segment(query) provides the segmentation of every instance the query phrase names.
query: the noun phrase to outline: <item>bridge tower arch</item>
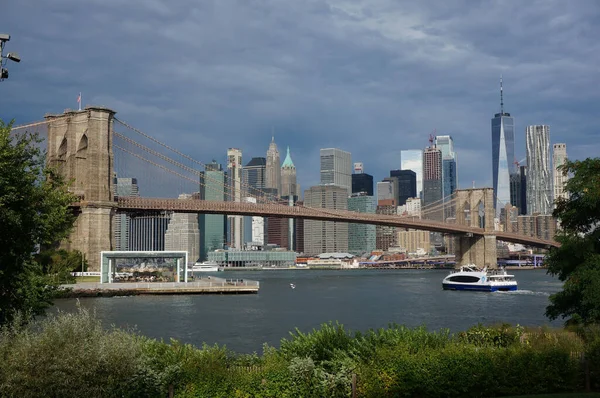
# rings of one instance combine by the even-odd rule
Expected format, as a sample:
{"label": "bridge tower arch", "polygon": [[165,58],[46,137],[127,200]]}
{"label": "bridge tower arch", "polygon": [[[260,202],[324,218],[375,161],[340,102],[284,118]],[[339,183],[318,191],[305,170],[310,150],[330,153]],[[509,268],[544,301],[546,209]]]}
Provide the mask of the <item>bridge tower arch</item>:
{"label": "bridge tower arch", "polygon": [[113,155],[112,148],[114,111],[106,108],[89,106],[80,111],[66,111],[62,114],[44,116],[48,123],[47,150],[47,164],[57,170],[67,181],[71,181],[70,190],[80,198],[80,205],[76,222],[69,238],[61,243],[61,247],[70,250],[78,250],[85,254],[91,271],[100,271],[100,252],[111,250],[111,230],[112,216],[116,206],[113,193]]}
{"label": "bridge tower arch", "polygon": [[[485,234],[484,236],[457,235],[455,238],[455,247],[456,267],[469,264],[474,264],[480,267],[497,268],[497,259],[496,236],[494,232],[494,219],[495,215],[494,206],[494,197],[492,188],[480,188],[478,189],[465,189],[456,191],[456,219],[458,224],[479,228],[482,221]],[[478,213],[483,209],[483,217]]]}

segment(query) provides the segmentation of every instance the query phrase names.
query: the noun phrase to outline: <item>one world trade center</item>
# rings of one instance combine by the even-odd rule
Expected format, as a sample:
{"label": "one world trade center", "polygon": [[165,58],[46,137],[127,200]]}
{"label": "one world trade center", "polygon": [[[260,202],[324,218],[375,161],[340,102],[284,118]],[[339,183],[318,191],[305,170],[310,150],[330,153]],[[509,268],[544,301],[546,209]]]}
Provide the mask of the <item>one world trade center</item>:
{"label": "one world trade center", "polygon": [[506,204],[510,203],[510,176],[515,159],[514,152],[514,118],[508,113],[504,113],[503,102],[502,76],[500,82],[500,113],[497,113],[491,121],[492,133],[492,151],[493,187],[495,198],[494,200],[497,217],[500,213],[500,211]]}

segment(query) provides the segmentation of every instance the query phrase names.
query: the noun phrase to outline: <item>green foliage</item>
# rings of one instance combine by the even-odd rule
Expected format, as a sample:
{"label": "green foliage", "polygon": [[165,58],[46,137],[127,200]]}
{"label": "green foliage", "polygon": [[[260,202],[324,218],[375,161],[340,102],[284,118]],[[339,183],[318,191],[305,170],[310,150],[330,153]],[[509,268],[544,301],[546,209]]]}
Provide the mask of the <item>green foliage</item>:
{"label": "green foliage", "polygon": [[296,357],[304,358],[308,357],[319,363],[333,359],[335,355],[336,350],[341,350],[346,351],[350,349],[353,343],[353,339],[350,333],[344,330],[343,324],[335,323],[330,322],[322,325],[320,329],[315,329],[310,333],[303,333],[297,328],[294,333],[290,331],[291,339],[282,339],[280,345],[280,351],[283,356],[289,359]]}
{"label": "green foliage", "polygon": [[75,278],[70,273],[78,270],[85,269],[87,263],[83,258],[83,254],[78,251],[69,251],[62,249],[58,250],[52,249],[42,251],[34,257],[36,262],[40,264],[45,275],[56,284],[75,283]]}
{"label": "green foliage", "polygon": [[589,158],[583,161],[567,162],[561,167],[564,174],[573,174],[566,185],[567,199],[559,199],[553,215],[558,218],[562,231],[555,238],[561,243],[561,247],[551,249],[546,261],[549,273],[557,276],[564,283],[563,290],[549,297],[551,303],[546,310],[546,315],[551,319],[563,318],[570,324],[588,324],[600,322],[600,227],[600,158]]}
{"label": "green foliage", "polygon": [[12,123],[7,125],[0,120],[0,325],[11,322],[19,312],[23,315],[18,318],[25,322],[35,315],[43,312],[51,302],[55,285],[52,281],[44,276],[41,266],[34,261],[33,254],[38,247],[48,246],[66,237],[75,220],[68,207],[74,200],[62,178],[46,168],[43,155],[37,146],[40,141],[36,135],[28,133],[11,135]]}
{"label": "green foliage", "polygon": [[[392,325],[387,329],[353,334],[338,324],[329,323],[307,334],[294,333],[284,352],[265,345],[262,355],[237,355],[220,346],[196,347],[173,340],[166,342],[143,338],[132,332],[111,328],[106,329],[88,312],[82,310],[74,314],[60,314],[26,326],[17,321],[12,328],[4,327],[0,333],[0,396],[163,397],[172,387],[177,397],[236,397],[291,398],[350,397],[352,375],[357,374],[359,397],[480,397],[580,391],[583,386],[583,364],[579,353],[584,352],[589,363],[593,386],[598,386],[600,379],[600,329],[592,327],[579,328],[575,331],[559,331],[543,328],[531,330],[503,325],[488,328],[479,325],[453,337],[446,332],[430,333],[423,327],[413,329]],[[319,357],[291,356],[295,352],[307,352]],[[311,348],[309,344],[318,344],[318,349]]]}
{"label": "green foliage", "polygon": [[21,329],[9,329],[5,327],[0,335],[0,355],[3,359],[0,363],[0,395],[8,397],[66,396],[73,397],[84,397],[117,396],[128,397],[161,395],[154,381],[154,374],[146,370],[142,347],[144,339],[132,333],[116,329],[104,330],[98,321],[84,309],[74,314],[61,313],[57,316],[52,316],[35,325]]}
{"label": "green foliage", "polygon": [[518,325],[514,328],[507,324],[503,324],[497,327],[486,327],[481,324],[477,324],[466,331],[458,333],[458,340],[462,342],[480,347],[508,347],[519,342],[524,330],[521,326]]}

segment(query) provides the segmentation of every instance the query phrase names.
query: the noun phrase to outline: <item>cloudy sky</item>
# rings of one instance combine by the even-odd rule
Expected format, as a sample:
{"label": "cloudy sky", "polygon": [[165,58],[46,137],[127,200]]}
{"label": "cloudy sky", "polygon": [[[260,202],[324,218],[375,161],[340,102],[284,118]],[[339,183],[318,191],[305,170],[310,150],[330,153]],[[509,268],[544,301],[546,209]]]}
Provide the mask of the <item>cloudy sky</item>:
{"label": "cloudy sky", "polygon": [[283,157],[289,144],[303,189],[319,182],[319,148],[336,147],[349,151],[378,181],[400,166],[400,150],[426,147],[430,133],[453,135],[458,156],[459,187],[491,186],[491,118],[499,109],[499,76],[504,76],[505,110],[516,117],[516,157],[524,159],[524,129],[529,124],[550,124],[551,143],[566,142],[569,157],[579,159],[600,154],[598,111],[600,103],[600,3],[596,0],[496,0],[399,1],[395,0],[178,0],[8,0],[0,7],[0,30],[13,35],[5,50],[19,52],[23,62],[8,65],[11,77],[0,84],[0,119],[14,119],[20,124],[43,119],[43,115],[77,107],[76,98],[81,90],[84,104],[103,105],[117,110],[117,117],[201,161],[224,160],[228,146],[242,148],[245,162],[254,156],[264,156],[273,131]]}

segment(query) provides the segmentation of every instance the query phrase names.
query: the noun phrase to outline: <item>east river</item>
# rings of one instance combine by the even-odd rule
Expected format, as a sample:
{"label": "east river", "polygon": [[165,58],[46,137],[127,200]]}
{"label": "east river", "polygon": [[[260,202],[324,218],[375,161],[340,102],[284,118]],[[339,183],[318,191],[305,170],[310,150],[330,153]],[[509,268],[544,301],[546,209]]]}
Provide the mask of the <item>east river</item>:
{"label": "east river", "polygon": [[[512,270],[520,286],[517,292],[495,293],[442,291],[441,282],[448,270],[349,270],[345,271],[283,270],[263,271],[242,271],[218,273],[219,277],[248,279],[261,281],[259,294],[243,295],[209,295],[143,296],[79,299],[82,306],[94,311],[103,324],[135,329],[143,335],[168,340],[172,338],[199,346],[203,343],[224,345],[237,352],[262,352],[262,344],[266,343],[278,347],[281,340],[297,327],[304,332],[317,328],[323,323],[337,320],[349,329],[363,331],[373,328],[386,327],[390,322],[413,327],[425,324],[430,331],[446,327],[455,333],[478,323],[489,324],[504,322],[526,326],[561,325],[560,320],[550,323],[544,315],[549,295],[561,289],[562,283],[546,274],[545,270]],[[76,299],[59,299],[52,310],[75,311]],[[293,290],[290,283],[296,284]]]}

